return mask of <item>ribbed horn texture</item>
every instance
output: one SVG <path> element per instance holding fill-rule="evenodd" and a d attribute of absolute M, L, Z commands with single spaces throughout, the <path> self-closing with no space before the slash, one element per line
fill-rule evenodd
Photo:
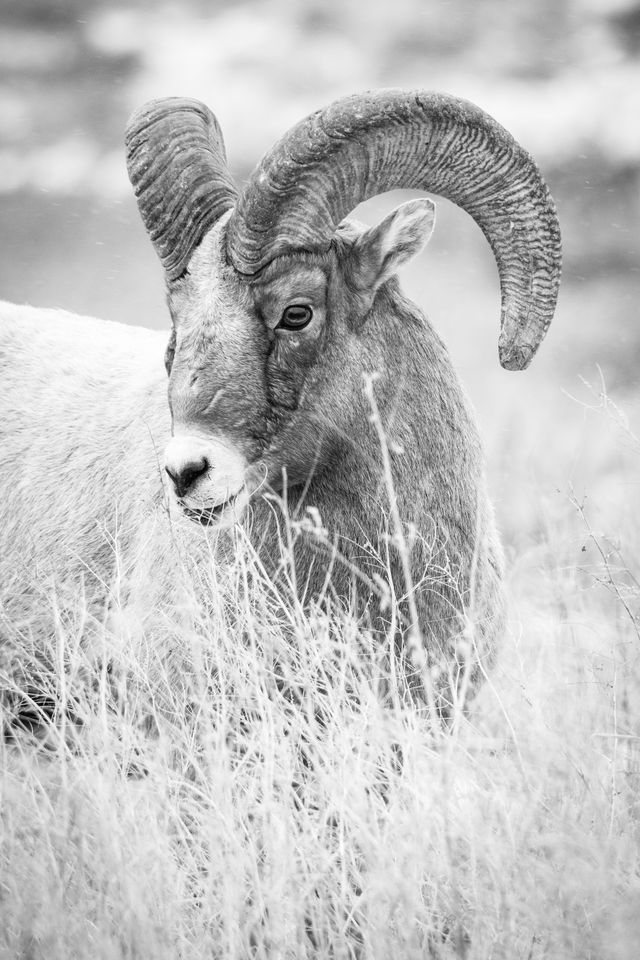
<path fill-rule="evenodd" d="M 226 166 L 226 156 L 221 130 L 215 117 L 205 105 L 196 100 L 181 98 L 165 98 L 149 102 L 135 112 L 128 123 L 125 138 L 128 174 L 135 192 L 141 216 L 169 279 L 174 280 L 183 274 L 196 247 L 215 223 L 236 201 L 237 191 Z"/>
<path fill-rule="evenodd" d="M 301 121 L 268 152 L 252 174 L 227 228 L 228 256 L 238 272 L 253 276 L 275 257 L 299 249 L 312 251 L 327 250 L 337 224 L 359 203 L 375 195 L 396 188 L 420 189 L 445 196 L 469 213 L 483 230 L 496 258 L 501 285 L 502 307 L 499 356 L 506 369 L 524 369 L 530 362 L 551 321 L 556 304 L 561 262 L 560 230 L 553 202 L 533 160 L 505 129 L 472 103 L 441 94 L 387 90 L 346 97 Z"/>

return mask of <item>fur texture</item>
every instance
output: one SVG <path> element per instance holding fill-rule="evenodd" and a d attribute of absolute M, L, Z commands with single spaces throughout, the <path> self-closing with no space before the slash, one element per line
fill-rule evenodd
<path fill-rule="evenodd" d="M 161 334 L 57 311 L 1 303 L 0 377 L 3 410 L 0 420 L 0 565 L 2 633 L 21 628 L 32 633 L 38 617 L 49 632 L 55 622 L 54 611 L 61 616 L 82 598 L 90 615 L 103 619 L 105 606 L 124 582 L 128 571 L 115 568 L 116 547 L 121 557 L 132 557 L 133 538 L 145 517 L 157 510 L 163 495 L 159 458 L 168 438 L 170 427 L 162 362 L 165 338 Z"/>

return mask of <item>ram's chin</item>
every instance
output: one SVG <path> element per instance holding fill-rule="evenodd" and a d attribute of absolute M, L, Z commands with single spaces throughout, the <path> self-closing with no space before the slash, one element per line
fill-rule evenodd
<path fill-rule="evenodd" d="M 243 489 L 224 501 L 216 504 L 199 501 L 178 500 L 178 505 L 182 514 L 191 520 L 205 527 L 231 527 L 240 520 L 246 508 L 249 498 L 247 491 Z"/>

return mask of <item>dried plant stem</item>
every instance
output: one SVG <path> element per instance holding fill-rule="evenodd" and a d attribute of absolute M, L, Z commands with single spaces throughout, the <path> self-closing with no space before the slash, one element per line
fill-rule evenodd
<path fill-rule="evenodd" d="M 390 455 L 385 430 L 380 415 L 373 388 L 375 378 L 369 375 L 365 380 L 365 394 L 371 409 L 370 420 L 376 431 L 378 437 L 382 459 L 384 480 L 388 498 L 393 529 L 393 539 L 401 561 L 403 577 L 406 587 L 406 600 L 409 608 L 410 624 L 406 634 L 412 663 L 418 670 L 424 690 L 430 717 L 437 718 L 434 690 L 424 644 L 415 597 L 415 590 L 412 576 L 409 549 L 401 520 L 393 478 Z"/>

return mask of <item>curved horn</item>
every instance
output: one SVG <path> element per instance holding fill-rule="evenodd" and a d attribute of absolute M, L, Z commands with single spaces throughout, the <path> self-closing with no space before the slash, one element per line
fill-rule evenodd
<path fill-rule="evenodd" d="M 316 251 L 328 249 L 337 224 L 360 202 L 393 188 L 416 188 L 443 195 L 468 212 L 480 226 L 492 247 L 500 276 L 502 307 L 499 352 L 501 364 L 508 369 L 523 369 L 529 364 L 551 321 L 557 297 L 561 259 L 560 230 L 553 202 L 533 160 L 503 127 L 476 106 L 458 98 L 420 91 L 409 92 L 390 90 L 345 97 L 297 124 L 267 153 L 250 178 L 227 228 L 228 257 L 240 273 L 253 275 L 274 258 L 295 249 Z"/>
<path fill-rule="evenodd" d="M 196 247 L 216 221 L 236 202 L 237 192 L 226 166 L 226 156 L 221 130 L 215 117 L 207 107 L 198 101 L 184 98 L 165 98 L 149 102 L 135 112 L 128 123 L 125 138 L 128 174 L 134 189 L 143 221 L 170 280 L 175 280 L 184 272 Z"/>

